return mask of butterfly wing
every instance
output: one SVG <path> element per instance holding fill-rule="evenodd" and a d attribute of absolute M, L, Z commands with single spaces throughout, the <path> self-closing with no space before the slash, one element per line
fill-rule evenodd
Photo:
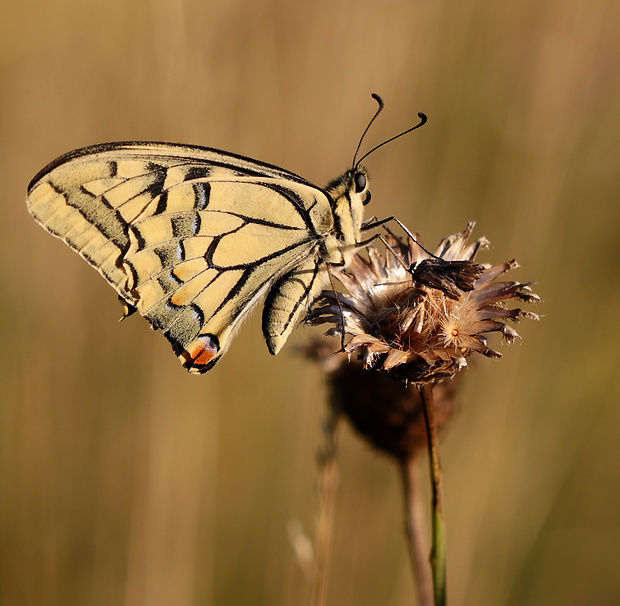
<path fill-rule="evenodd" d="M 223 355 L 243 318 L 271 288 L 262 324 L 271 352 L 277 353 L 308 301 L 326 281 L 321 249 L 326 234 L 334 228 L 329 196 L 301 178 L 280 168 L 200 146 L 136 143 L 98 145 L 63 156 L 42 171 L 31 183 L 27 200 L 30 212 L 45 228 L 73 248 L 102 274 L 129 306 L 136 309 L 157 329 L 161 329 L 186 367 L 193 372 L 205 372 Z"/>

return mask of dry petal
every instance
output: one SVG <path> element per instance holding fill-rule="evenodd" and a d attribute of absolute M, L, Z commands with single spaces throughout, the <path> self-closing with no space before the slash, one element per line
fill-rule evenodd
<path fill-rule="evenodd" d="M 522 318 L 539 319 L 535 313 L 505 307 L 512 299 L 533 304 L 540 299 L 530 291 L 530 283 L 495 281 L 501 276 L 518 266 L 515 260 L 492 266 L 485 266 L 474 263 L 476 255 L 490 244 L 485 237 L 469 243 L 474 224 L 470 222 L 463 232 L 443 239 L 432 256 L 421 248 L 417 234 L 402 240 L 391 233 L 385 238 L 389 248 L 384 251 L 373 245 L 366 247 L 367 257 L 357 252 L 347 268 L 336 275 L 348 292 L 344 294 L 325 290 L 305 320 L 310 325 L 333 324 L 327 332 L 331 335 L 350 335 L 344 350 L 350 354 L 357 353 L 366 369 L 381 370 L 407 381 L 422 382 L 453 375 L 467 366 L 466 359 L 475 352 L 494 359 L 502 355 L 488 347 L 484 334 L 498 331 L 505 342 L 510 343 L 519 337 L 516 331 L 505 324 L 506 320 L 517 321 Z"/>

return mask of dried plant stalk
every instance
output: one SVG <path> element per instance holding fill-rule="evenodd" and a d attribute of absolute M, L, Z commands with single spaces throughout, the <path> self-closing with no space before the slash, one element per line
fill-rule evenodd
<path fill-rule="evenodd" d="M 319 478 L 317 484 L 317 493 L 319 504 L 316 526 L 315 564 L 310 605 L 315 606 L 325 606 L 326 602 L 328 582 L 331 559 L 333 539 L 335 496 L 338 482 L 337 451 L 337 433 L 340 415 L 336 408 L 330 406 L 323 427 L 324 442 L 323 449 L 318 452 Z"/>

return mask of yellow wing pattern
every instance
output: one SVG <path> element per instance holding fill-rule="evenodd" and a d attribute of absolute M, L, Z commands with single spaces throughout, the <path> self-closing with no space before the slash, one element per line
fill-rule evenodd
<path fill-rule="evenodd" d="M 268 292 L 263 317 L 263 330 L 271 353 L 278 352 L 302 313 L 326 282 L 326 264 L 345 263 L 341 253 L 328 243 L 336 231 L 333 202 L 328 193 L 283 169 L 217 150 L 193 146 L 136 142 L 100 145 L 72 152 L 56 160 L 32 180 L 27 199 L 29 210 L 42 226 L 74 249 L 110 283 L 129 307 L 137 309 L 155 328 L 162 331 L 185 366 L 192 372 L 206 372 L 223 355 L 243 318 Z"/>

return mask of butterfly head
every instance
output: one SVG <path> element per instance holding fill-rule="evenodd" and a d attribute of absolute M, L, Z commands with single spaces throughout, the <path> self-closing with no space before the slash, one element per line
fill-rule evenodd
<path fill-rule="evenodd" d="M 371 200 L 369 185 L 368 173 L 364 167 L 356 166 L 328 184 L 326 190 L 331 200 L 333 212 L 336 222 L 336 227 L 339 232 L 340 238 L 345 244 L 353 244 L 359 241 L 361 227 L 363 220 L 364 208 Z"/>
<path fill-rule="evenodd" d="M 364 139 L 374 121 L 382 111 L 384 104 L 380 96 L 373 93 L 372 96 L 378 104 L 378 108 L 366 127 L 360 139 L 352 160 L 352 168 L 327 185 L 326 191 L 330 195 L 336 226 L 337 236 L 343 245 L 354 245 L 360 241 L 361 228 L 363 220 L 363 207 L 371 201 L 371 195 L 368 185 L 368 173 L 360 163 L 376 150 L 423 125 L 427 119 L 424 114 L 419 113 L 420 123 L 384 141 L 367 152 L 359 158 L 358 157 Z"/>

